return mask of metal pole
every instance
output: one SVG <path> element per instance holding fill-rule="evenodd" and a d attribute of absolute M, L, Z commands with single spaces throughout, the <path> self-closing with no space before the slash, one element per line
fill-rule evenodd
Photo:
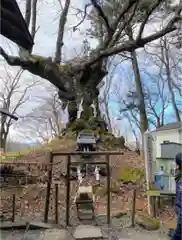
<path fill-rule="evenodd" d="M 106 159 L 107 173 L 107 224 L 110 225 L 110 155 L 106 155 Z"/>
<path fill-rule="evenodd" d="M 48 173 L 47 188 L 45 203 L 44 221 L 46 224 L 48 221 L 49 208 L 50 202 L 51 186 L 52 180 L 52 174 L 53 160 L 53 156 L 52 152 L 50 152 L 49 157 L 49 168 Z"/>
<path fill-rule="evenodd" d="M 69 224 L 70 210 L 70 167 L 71 161 L 71 157 L 70 154 L 67 158 L 67 167 L 66 182 L 66 226 L 70 225 Z"/>

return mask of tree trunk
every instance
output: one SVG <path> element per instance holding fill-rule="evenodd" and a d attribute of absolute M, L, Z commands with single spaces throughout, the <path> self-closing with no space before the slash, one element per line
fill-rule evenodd
<path fill-rule="evenodd" d="M 112 132 L 112 128 L 111 119 L 109 112 L 109 111 L 108 96 L 107 96 L 109 89 L 105 92 L 104 93 L 103 102 L 105 110 L 105 115 L 106 119 L 105 119 L 107 123 L 108 131 L 111 132 Z M 108 81 L 110 80 L 108 79 L 107 79 Z"/>
<path fill-rule="evenodd" d="M 95 130 L 107 131 L 107 126 L 106 122 L 102 118 L 99 106 L 98 95 L 99 97 L 99 90 L 98 90 L 96 85 L 94 84 L 86 84 L 82 90 L 81 88 L 81 100 L 82 106 L 81 104 L 82 110 L 79 116 L 79 119 L 83 120 L 84 124 L 84 128 L 88 129 Z M 78 111 L 81 109 L 76 108 L 76 102 L 78 102 L 79 101 L 75 101 L 74 106 L 75 108 L 71 110 L 71 108 L 70 107 L 69 116 L 69 126 L 76 121 L 78 115 Z M 72 108 L 73 106 L 73 101 L 72 103 Z"/>
<path fill-rule="evenodd" d="M 82 94 L 82 100 L 83 98 L 82 105 L 82 111 L 80 117 L 80 118 L 86 120 L 84 121 L 89 121 L 91 117 L 94 117 L 94 110 L 92 106 L 91 106 L 93 103 L 96 96 L 95 95 L 93 87 L 94 86 L 88 85 L 84 87 Z"/>
<path fill-rule="evenodd" d="M 0 148 L 2 148 L 5 152 L 6 150 L 6 144 L 9 127 L 8 130 L 5 125 L 6 123 L 7 116 L 3 115 L 2 114 L 0 125 Z M 4 105 L 3 107 L 5 108 Z"/>
<path fill-rule="evenodd" d="M 138 63 L 136 53 L 135 51 L 132 51 L 131 55 L 132 57 L 132 64 L 135 78 L 135 82 L 137 95 L 139 99 L 139 107 L 140 117 L 141 133 L 144 134 L 144 133 L 148 128 L 148 122 L 146 110 L 145 106 L 145 102 L 143 90 L 141 79 Z"/>
<path fill-rule="evenodd" d="M 7 134 L 2 132 L 1 132 L 0 137 L 0 148 L 4 150 L 5 153 L 6 150 L 7 136 Z"/>
<path fill-rule="evenodd" d="M 141 155 L 143 158 L 143 135 L 148 129 L 148 122 L 146 110 L 145 106 L 145 102 L 143 90 L 140 73 L 137 59 L 136 52 L 134 51 L 131 52 L 132 59 L 132 63 L 134 74 L 136 90 L 139 101 L 139 105 L 140 123 L 140 127 L 142 136 Z"/>
<path fill-rule="evenodd" d="M 146 130 L 148 130 L 148 120 L 145 105 L 145 100 L 144 96 L 142 83 L 140 74 L 138 62 L 136 52 L 136 50 L 132 50 L 131 53 L 131 58 L 134 75 L 136 90 L 138 101 L 138 105 L 140 117 L 140 127 L 142 138 L 141 152 L 141 156 L 142 158 L 144 157 L 143 146 L 143 136 Z M 129 40 L 133 41 L 134 40 L 133 35 L 133 30 L 129 23 L 126 28 L 126 32 L 129 38 Z"/>
<path fill-rule="evenodd" d="M 68 125 L 67 125 L 68 127 L 77 120 L 77 114 L 79 109 L 78 109 L 76 101 L 70 101 L 68 104 Z"/>
<path fill-rule="evenodd" d="M 94 116 L 98 117 L 101 117 L 101 114 L 99 104 L 99 91 L 96 87 L 95 92 L 95 98 L 93 103 L 95 107 L 96 115 Z"/>

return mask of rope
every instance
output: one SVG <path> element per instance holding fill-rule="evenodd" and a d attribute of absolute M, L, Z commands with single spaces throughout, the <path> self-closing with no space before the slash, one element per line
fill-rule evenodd
<path fill-rule="evenodd" d="M 78 195 L 78 191 L 81 184 L 80 185 L 80 181 L 77 186 L 77 190 L 74 198 L 74 203 L 76 203 L 76 200 Z"/>

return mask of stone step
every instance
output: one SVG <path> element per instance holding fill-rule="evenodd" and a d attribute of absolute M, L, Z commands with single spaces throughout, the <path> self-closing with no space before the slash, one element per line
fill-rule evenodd
<path fill-rule="evenodd" d="M 75 239 L 76 240 L 90 240 L 103 239 L 103 235 L 100 227 L 89 225 L 79 225 L 78 228 L 77 226 L 73 235 Z"/>
<path fill-rule="evenodd" d="M 3 222 L 0 224 L 0 228 L 1 230 L 16 229 L 26 229 L 27 225 L 28 223 L 29 225 L 29 229 L 33 230 L 38 229 L 48 229 L 52 228 L 52 226 L 48 224 L 41 222 L 32 221 L 24 220 L 26 221 L 21 220 L 23 221 L 9 222 Z"/>
<path fill-rule="evenodd" d="M 69 235 L 67 231 L 63 229 L 48 229 L 47 231 L 46 229 L 43 240 L 67 240 L 69 239 Z"/>
<path fill-rule="evenodd" d="M 116 240 L 133 240 L 130 238 L 119 238 Z"/>

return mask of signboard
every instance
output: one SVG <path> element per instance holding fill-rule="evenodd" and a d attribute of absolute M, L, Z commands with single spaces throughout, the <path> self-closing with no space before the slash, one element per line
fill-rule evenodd
<path fill-rule="evenodd" d="M 153 149 L 152 144 L 153 146 L 152 140 L 153 142 L 151 134 L 148 132 L 147 131 L 144 135 L 144 152 L 145 164 L 146 178 L 147 178 L 146 180 L 151 182 L 152 180 L 153 182 L 153 176 L 152 172 L 153 173 L 152 169 L 153 163 Z"/>
<path fill-rule="evenodd" d="M 152 140 L 153 142 L 150 132 L 146 131 L 144 135 L 144 152 L 145 168 L 145 173 L 147 188 L 148 192 L 150 189 L 150 184 L 153 180 L 152 173 L 153 159 L 153 155 Z M 151 200 L 149 195 L 148 198 L 148 213 L 151 214 Z"/>
<path fill-rule="evenodd" d="M 13 154 L 6 152 L 4 152 L 4 150 L 0 148 L 0 160 L 1 162 L 7 160 L 12 160 L 16 158 L 17 156 L 14 152 Z"/>

